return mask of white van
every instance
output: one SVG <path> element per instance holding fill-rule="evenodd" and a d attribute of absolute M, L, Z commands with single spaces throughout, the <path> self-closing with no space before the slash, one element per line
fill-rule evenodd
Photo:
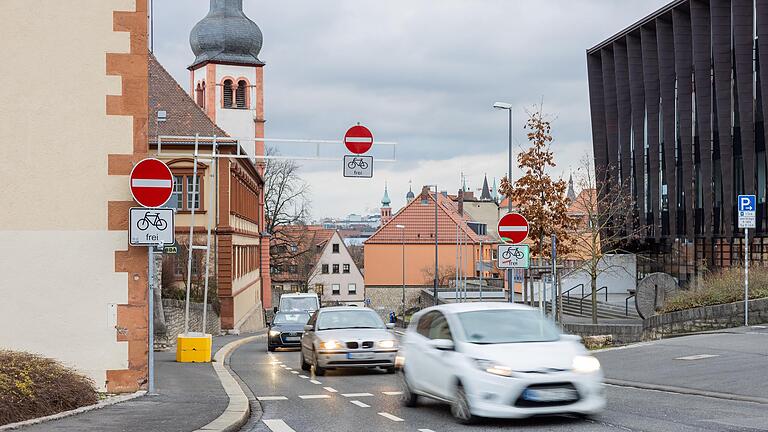
<path fill-rule="evenodd" d="M 279 310 L 285 312 L 285 311 L 300 310 L 309 312 L 310 314 L 319 309 L 319 299 L 317 293 L 289 293 L 281 295 L 279 303 Z"/>

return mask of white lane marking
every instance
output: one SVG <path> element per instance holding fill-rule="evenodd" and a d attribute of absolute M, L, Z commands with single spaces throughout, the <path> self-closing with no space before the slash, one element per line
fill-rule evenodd
<path fill-rule="evenodd" d="M 325 390 L 332 393 L 337 393 L 337 390 L 331 387 L 324 387 Z"/>
<path fill-rule="evenodd" d="M 299 372 L 297 371 L 291 371 L 292 374 L 299 374 Z"/>
<path fill-rule="evenodd" d="M 324 394 L 319 394 L 315 395 L 299 395 L 298 397 L 302 399 L 325 399 L 330 398 L 330 395 Z"/>
<path fill-rule="evenodd" d="M 299 375 L 300 378 L 304 379 L 308 379 L 309 377 L 305 375 Z"/>
<path fill-rule="evenodd" d="M 400 391 L 385 391 L 381 393 L 385 394 L 383 395 L 390 395 L 388 396 L 396 395 L 400 395 L 404 393 Z"/>
<path fill-rule="evenodd" d="M 297 432 L 287 425 L 283 420 L 277 419 L 268 419 L 266 420 L 262 420 L 265 425 L 273 432 Z"/>
<path fill-rule="evenodd" d="M 370 407 L 370 405 L 368 405 L 360 401 L 356 400 L 352 400 L 351 403 L 359 407 L 366 408 Z"/>
<path fill-rule="evenodd" d="M 289 371 L 293 370 L 293 368 L 287 367 L 284 368 Z"/>
<path fill-rule="evenodd" d="M 318 385 L 323 384 L 319 381 L 315 380 L 312 380 L 308 381 L 314 384 Z"/>
<path fill-rule="evenodd" d="M 433 430 L 429 429 L 418 429 L 419 432 L 434 432 Z"/>
<path fill-rule="evenodd" d="M 384 412 L 380 412 L 378 413 L 381 417 L 382 416 L 393 421 L 400 422 L 404 421 L 403 419 L 388 413 Z"/>
<path fill-rule="evenodd" d="M 700 354 L 698 355 L 694 355 L 675 358 L 675 360 L 698 360 L 716 357 L 719 357 L 719 355 L 705 354 Z"/>
<path fill-rule="evenodd" d="M 365 397 L 370 397 L 374 395 L 370 393 L 348 393 L 347 394 L 343 394 L 341 395 L 348 398 Z"/>
<path fill-rule="evenodd" d="M 257 400 L 262 401 L 270 401 L 283 400 L 287 400 L 288 398 L 284 396 L 257 396 Z"/>

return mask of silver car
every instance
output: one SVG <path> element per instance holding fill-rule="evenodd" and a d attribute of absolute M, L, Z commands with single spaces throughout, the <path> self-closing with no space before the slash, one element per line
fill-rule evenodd
<path fill-rule="evenodd" d="M 384 368 L 389 373 L 395 373 L 395 359 L 398 349 L 398 342 L 391 330 L 395 324 L 385 325 L 376 312 L 367 308 L 343 306 L 322 308 L 315 313 L 304 328 L 304 333 L 301 340 L 301 368 L 308 372 L 313 366 L 317 375 L 324 375 L 327 369 L 351 367 L 356 368 L 370 368 L 377 367 Z"/>

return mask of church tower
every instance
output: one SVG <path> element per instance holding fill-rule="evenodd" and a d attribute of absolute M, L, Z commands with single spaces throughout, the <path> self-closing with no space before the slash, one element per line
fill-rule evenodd
<path fill-rule="evenodd" d="M 384 195 L 381 201 L 381 224 L 382 226 L 390 220 L 392 216 L 391 207 L 390 208 L 391 201 L 388 195 L 388 190 L 385 182 L 385 188 Z"/>
<path fill-rule="evenodd" d="M 190 94 L 211 120 L 234 138 L 264 138 L 263 69 L 264 64 L 258 57 L 263 41 L 263 36 L 259 27 L 243 13 L 243 0 L 210 0 L 210 8 L 208 14 L 194 26 L 190 34 L 190 46 L 196 58 L 188 68 L 190 72 Z M 263 142 L 242 141 L 241 144 L 250 155 L 261 155 L 265 152 Z"/>

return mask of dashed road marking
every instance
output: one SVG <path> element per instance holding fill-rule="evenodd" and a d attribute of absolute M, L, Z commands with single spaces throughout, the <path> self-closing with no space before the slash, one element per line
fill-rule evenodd
<path fill-rule="evenodd" d="M 359 407 L 366 408 L 370 407 L 370 405 L 368 405 L 360 401 L 356 400 L 352 400 L 351 403 Z"/>
<path fill-rule="evenodd" d="M 312 383 L 318 385 L 322 384 L 321 382 L 313 379 L 309 381 Z"/>
<path fill-rule="evenodd" d="M 403 419 L 388 413 L 384 412 L 380 412 L 377 414 L 388 419 L 396 422 L 400 422 L 404 421 Z"/>
<path fill-rule="evenodd" d="M 289 371 L 293 370 L 293 368 L 287 367 L 284 368 Z"/>
<path fill-rule="evenodd" d="M 716 357 L 719 357 L 719 355 L 705 354 L 700 354 L 698 355 L 694 355 L 675 358 L 675 360 L 698 360 Z"/>
<path fill-rule="evenodd" d="M 299 375 L 300 378 L 304 379 L 308 379 L 309 377 L 305 375 Z"/>
<path fill-rule="evenodd" d="M 383 395 L 390 395 L 388 396 L 396 395 L 400 395 L 404 393 L 400 391 L 385 391 L 381 393 L 385 394 Z"/>
<path fill-rule="evenodd" d="M 276 432 L 297 432 L 287 425 L 283 420 L 277 419 L 267 419 L 262 421 L 271 431 Z"/>
<path fill-rule="evenodd" d="M 292 374 L 299 374 L 299 372 L 297 371 L 291 371 Z"/>
<path fill-rule="evenodd" d="M 370 393 L 347 393 L 341 395 L 348 398 L 365 397 L 370 397 L 374 395 Z"/>
<path fill-rule="evenodd" d="M 331 387 L 324 387 L 325 390 L 332 393 L 337 393 L 337 390 Z"/>
<path fill-rule="evenodd" d="M 418 429 L 419 432 L 434 432 L 433 430 L 429 429 Z"/>
<path fill-rule="evenodd" d="M 324 394 L 318 394 L 314 395 L 299 395 L 298 397 L 302 399 L 325 399 L 330 398 L 330 395 Z"/>
<path fill-rule="evenodd" d="M 259 396 L 258 395 L 257 400 L 262 401 L 270 401 L 283 400 L 287 400 L 288 398 L 284 396 Z"/>

